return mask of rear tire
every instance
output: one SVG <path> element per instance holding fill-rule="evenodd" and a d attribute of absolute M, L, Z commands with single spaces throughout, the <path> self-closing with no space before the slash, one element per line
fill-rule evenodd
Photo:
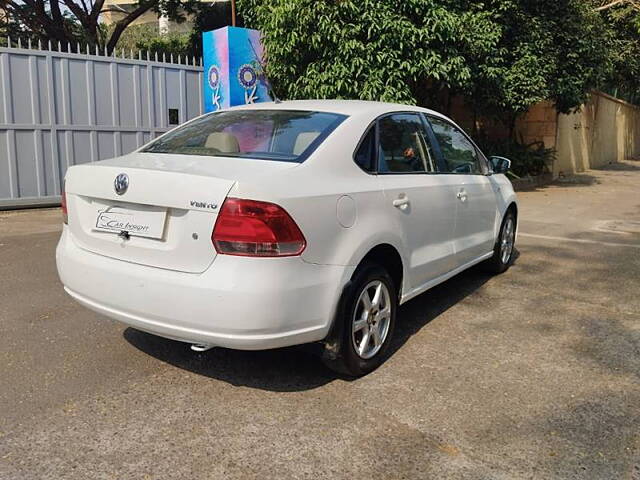
<path fill-rule="evenodd" d="M 493 256 L 485 262 L 484 267 L 489 273 L 496 274 L 500 274 L 509 269 L 513 261 L 515 247 L 516 217 L 512 209 L 508 210 L 503 219 L 499 234 L 495 244 Z"/>
<path fill-rule="evenodd" d="M 344 293 L 343 306 L 334 321 L 341 322 L 341 332 L 339 354 L 335 359 L 324 359 L 327 366 L 333 370 L 346 375 L 357 377 L 368 374 L 382 364 L 388 356 L 390 345 L 394 330 L 398 300 L 397 291 L 392 279 L 385 269 L 374 263 L 366 263 L 357 269 L 351 282 Z"/>

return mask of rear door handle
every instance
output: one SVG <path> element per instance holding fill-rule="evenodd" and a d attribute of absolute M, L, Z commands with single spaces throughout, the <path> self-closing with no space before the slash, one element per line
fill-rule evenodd
<path fill-rule="evenodd" d="M 392 202 L 394 207 L 396 207 L 402 209 L 406 208 L 410 203 L 409 198 L 405 195 L 403 194 L 396 199 Z"/>

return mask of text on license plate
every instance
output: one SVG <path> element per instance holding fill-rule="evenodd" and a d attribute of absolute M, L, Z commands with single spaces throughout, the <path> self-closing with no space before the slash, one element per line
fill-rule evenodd
<path fill-rule="evenodd" d="M 158 239 L 162 238 L 164 229 L 166 214 L 166 209 L 150 207 L 144 207 L 132 209 L 116 206 L 102 208 L 98 210 L 94 229 L 100 231 L 115 232 L 120 233 L 124 231 L 131 236 L 135 236 Z"/>

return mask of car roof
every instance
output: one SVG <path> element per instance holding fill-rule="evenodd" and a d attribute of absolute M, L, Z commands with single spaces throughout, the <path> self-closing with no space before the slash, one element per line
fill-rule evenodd
<path fill-rule="evenodd" d="M 377 116 L 387 113 L 401 111 L 417 111 L 442 116 L 440 113 L 424 108 L 410 105 L 360 100 L 294 100 L 290 101 L 268 102 L 233 107 L 233 109 L 257 109 L 280 110 L 293 110 L 316 111 L 341 114 L 350 116 L 371 115 Z"/>

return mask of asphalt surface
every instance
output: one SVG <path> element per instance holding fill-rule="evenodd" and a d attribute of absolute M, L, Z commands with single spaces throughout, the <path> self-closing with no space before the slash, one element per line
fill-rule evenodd
<path fill-rule="evenodd" d="M 602 171 L 590 171 L 563 183 L 521 193 L 521 230 L 518 261 L 506 274 L 491 279 L 475 269 L 462 274 L 401 307 L 393 355 L 385 365 L 365 378 L 352 380 L 336 377 L 303 348 L 260 352 L 241 352 L 219 349 L 195 355 L 185 345 L 138 332 L 80 307 L 64 293 L 56 275 L 54 256 L 61 217 L 55 209 L 0 213 L 0 479 L 419 478 L 517 479 L 522 478 L 640 479 L 640 162 L 628 162 Z"/>

